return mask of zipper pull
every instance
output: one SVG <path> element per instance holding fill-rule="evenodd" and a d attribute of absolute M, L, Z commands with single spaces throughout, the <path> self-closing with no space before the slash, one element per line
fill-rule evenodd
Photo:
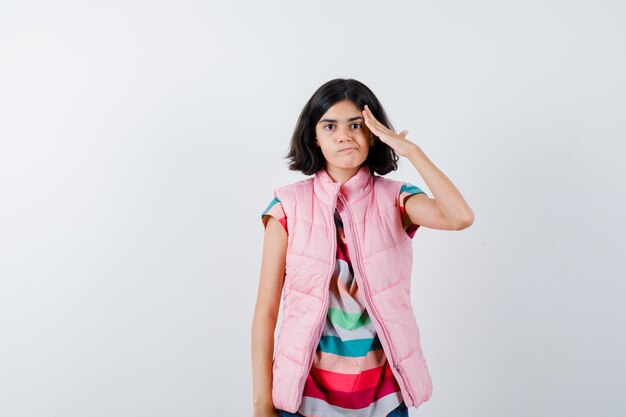
<path fill-rule="evenodd" d="M 405 386 L 410 399 L 411 399 L 411 403 L 415 404 L 415 401 L 410 391 L 409 390 L 408 385 L 406 385 L 406 380 L 405 382 Z M 393 364 L 394 368 L 398 371 L 398 373 L 402 374 L 403 372 L 399 366 L 398 364 Z"/>

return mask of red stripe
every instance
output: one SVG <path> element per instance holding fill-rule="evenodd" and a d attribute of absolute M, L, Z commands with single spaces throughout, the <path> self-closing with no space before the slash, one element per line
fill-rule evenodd
<path fill-rule="evenodd" d="M 355 391 L 341 391 L 329 390 L 318 387 L 309 374 L 302 395 L 319 399 L 326 402 L 331 405 L 349 409 L 359 409 L 367 407 L 377 400 L 394 392 L 400 392 L 398 384 L 393 375 L 388 377 L 377 387 Z"/>
<path fill-rule="evenodd" d="M 343 235 L 343 227 L 337 227 L 337 249 L 336 258 L 343 260 L 349 264 L 351 263 L 350 256 L 345 237 Z"/>
<path fill-rule="evenodd" d="M 358 391 L 376 387 L 381 380 L 386 378 L 392 374 L 390 367 L 387 365 L 371 369 L 362 371 L 358 374 L 352 374 L 340 373 L 313 367 L 311 370 L 312 377 L 316 383 L 324 388 L 329 390 L 349 392 Z"/>
<path fill-rule="evenodd" d="M 288 233 L 287 221 L 286 216 L 283 216 L 279 221 L 283 226 L 286 232 Z"/>

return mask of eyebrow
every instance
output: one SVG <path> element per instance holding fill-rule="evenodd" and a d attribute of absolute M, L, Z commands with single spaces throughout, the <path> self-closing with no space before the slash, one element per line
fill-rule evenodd
<path fill-rule="evenodd" d="M 361 119 L 362 121 L 364 117 L 360 116 L 356 116 L 345 120 L 348 122 Z M 336 123 L 338 121 L 334 119 L 323 119 L 319 121 L 319 123 L 326 122 Z"/>

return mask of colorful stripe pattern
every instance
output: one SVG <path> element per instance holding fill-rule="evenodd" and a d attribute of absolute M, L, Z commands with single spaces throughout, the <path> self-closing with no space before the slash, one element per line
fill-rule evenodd
<path fill-rule="evenodd" d="M 408 234 L 412 239 L 417 229 L 421 226 L 416 224 L 412 224 L 409 218 L 405 214 L 405 199 L 409 196 L 415 194 L 427 194 L 418 187 L 414 185 L 409 183 L 405 183 L 401 188 L 400 192 L 399 201 L 399 205 L 404 227 Z"/>
<path fill-rule="evenodd" d="M 362 294 L 354 276 L 341 216 L 342 208 L 339 200 L 334 219 L 337 227 L 337 259 L 329 290 L 329 306 L 321 338 L 318 344 L 311 369 L 304 386 L 302 402 L 298 411 L 303 415 L 309 417 L 384 417 L 402 403 L 400 388 L 393 374 L 362 298 Z M 406 232 L 412 238 L 419 225 L 415 225 L 405 216 L 404 199 L 410 195 L 424 192 L 412 184 L 405 183 L 401 189 L 398 201 Z M 287 231 L 286 218 L 279 200 L 275 196 L 261 216 L 263 220 L 267 215 L 276 217 Z"/>
<path fill-rule="evenodd" d="M 268 215 L 276 218 L 282 225 L 284 229 L 288 232 L 286 217 L 279 199 L 275 196 L 263 212 L 261 216 L 264 226 L 266 225 L 268 218 L 264 216 Z"/>

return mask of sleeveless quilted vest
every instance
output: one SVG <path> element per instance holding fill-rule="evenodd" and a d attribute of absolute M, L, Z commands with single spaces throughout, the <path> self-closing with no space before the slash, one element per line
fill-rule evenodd
<path fill-rule="evenodd" d="M 336 231 L 333 216 L 338 199 L 348 215 L 344 227 L 353 264 L 355 278 L 364 295 L 367 310 L 371 318 L 407 406 L 416 408 L 431 397 L 432 383 L 420 343 L 420 335 L 411 303 L 412 241 L 403 228 L 397 201 L 402 182 L 373 175 L 367 166 L 363 167 L 340 187 L 323 168 L 312 177 L 274 190 L 275 195 L 281 202 L 287 218 L 288 241 L 283 292 L 283 316 L 274 352 L 272 394 L 273 403 L 276 408 L 295 413 L 300 406 L 304 384 L 310 371 L 327 312 L 329 286 L 336 260 Z"/>

